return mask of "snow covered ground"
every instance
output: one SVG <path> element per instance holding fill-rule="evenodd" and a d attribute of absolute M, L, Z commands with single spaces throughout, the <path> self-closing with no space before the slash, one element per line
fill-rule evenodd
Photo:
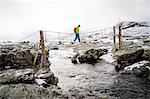
<path fill-rule="evenodd" d="M 148 61 L 142 61 L 138 62 L 132 65 L 128 66 L 123 69 L 127 70 L 131 70 L 130 71 L 135 67 L 140 68 L 140 66 L 144 66 L 142 65 L 147 64 L 150 62 Z M 150 67 L 146 66 L 149 68 L 150 68 Z"/>

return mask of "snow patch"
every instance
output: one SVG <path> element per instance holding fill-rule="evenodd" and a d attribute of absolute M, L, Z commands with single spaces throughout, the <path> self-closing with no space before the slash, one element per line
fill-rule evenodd
<path fill-rule="evenodd" d="M 44 83 L 45 84 L 47 83 L 43 80 L 45 79 L 35 79 L 35 80 L 38 85 L 42 85 Z"/>
<path fill-rule="evenodd" d="M 150 71 L 150 67 L 148 66 L 145 67 L 148 68 Z"/>
<path fill-rule="evenodd" d="M 126 70 L 131 70 L 135 67 L 139 68 L 139 67 L 144 65 L 145 64 L 149 63 L 149 61 L 141 61 L 139 62 L 138 62 L 134 64 L 124 68 Z"/>
<path fill-rule="evenodd" d="M 33 70 L 31 69 L 26 69 L 24 70 L 19 70 L 15 72 L 15 75 L 18 76 L 25 75 L 33 72 Z"/>
<path fill-rule="evenodd" d="M 46 74 L 41 74 L 37 76 L 39 77 L 38 78 L 44 77 Z"/>
<path fill-rule="evenodd" d="M 15 74 L 17 77 L 23 74 L 20 72 L 16 72 Z"/>
<path fill-rule="evenodd" d="M 149 49 L 150 47 L 150 46 L 145 45 L 147 46 L 142 46 L 143 49 Z"/>
<path fill-rule="evenodd" d="M 104 38 L 99 40 L 106 43 L 110 43 L 108 42 L 112 43 L 112 40 L 108 38 Z"/>

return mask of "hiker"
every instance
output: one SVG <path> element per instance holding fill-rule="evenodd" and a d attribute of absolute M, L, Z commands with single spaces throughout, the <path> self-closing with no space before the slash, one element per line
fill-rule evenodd
<path fill-rule="evenodd" d="M 77 38 L 80 43 L 80 40 L 79 31 L 80 25 L 78 25 L 78 26 L 74 28 L 74 32 L 76 35 L 75 39 L 74 40 L 75 42 Z"/>

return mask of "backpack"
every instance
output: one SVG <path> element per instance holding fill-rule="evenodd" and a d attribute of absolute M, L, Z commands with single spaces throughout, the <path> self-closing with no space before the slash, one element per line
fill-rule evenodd
<path fill-rule="evenodd" d="M 76 33 L 76 26 L 74 29 L 74 33 Z"/>

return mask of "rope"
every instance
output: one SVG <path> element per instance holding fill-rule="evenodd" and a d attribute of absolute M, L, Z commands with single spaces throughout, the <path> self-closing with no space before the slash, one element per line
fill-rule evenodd
<path fill-rule="evenodd" d="M 71 32 L 66 33 L 68 32 L 64 32 L 52 31 L 49 30 L 47 31 L 47 30 L 43 32 L 46 32 L 55 33 L 60 34 L 58 33 L 65 34 L 71 34 Z M 72 31 L 72 33 L 73 33 L 73 32 Z"/>
<path fill-rule="evenodd" d="M 26 36 L 19 40 L 20 41 L 24 40 L 33 36 L 35 36 L 35 34 L 39 32 L 36 32 L 38 31 L 34 32 L 33 33 Z"/>
<path fill-rule="evenodd" d="M 66 39 L 68 39 L 69 35 L 71 38 L 71 36 L 75 34 L 76 33 L 70 32 L 62 32 L 47 30 L 42 31 L 45 33 L 45 42 L 49 41 L 48 40 L 48 37 L 52 37 L 52 35 L 50 35 L 50 33 L 57 34 L 57 38 L 53 38 L 56 39 L 61 40 L 65 38 Z M 97 32 L 101 33 L 102 36 L 102 34 L 106 35 L 106 30 L 111 29 L 113 28 L 111 27 L 107 27 L 105 28 L 99 29 L 91 31 L 86 32 L 82 32 L 80 33 L 82 37 L 82 38 L 86 38 L 87 34 L 92 34 L 90 33 L 95 34 L 93 33 Z M 35 31 L 37 32 L 34 32 L 20 39 L 18 40 L 20 41 L 24 41 L 22 40 L 28 39 L 34 36 L 36 35 L 34 34 L 38 34 L 39 31 Z M 61 34 L 66 34 L 62 36 L 61 35 Z"/>
<path fill-rule="evenodd" d="M 49 35 L 49 37 L 53 36 L 48 33 L 58 34 L 56 35 L 58 36 L 54 38 L 54 35 L 52 39 L 54 40 L 55 39 L 60 40 L 64 39 L 68 39 L 70 35 L 70 39 L 71 37 L 71 36 L 75 34 L 76 33 L 66 32 L 62 32 L 47 30 L 43 31 L 47 34 L 45 35 Z M 104 28 L 92 31 L 86 32 L 81 32 L 80 34 L 84 40 L 86 37 L 87 36 L 89 36 L 86 34 L 91 34 L 91 32 L 93 36 L 95 32 L 97 32 L 101 33 L 102 37 L 104 36 L 102 35 L 105 35 L 109 33 L 113 33 L 112 30 L 113 27 L 107 27 L 105 28 Z M 108 32 L 106 31 L 110 29 L 110 30 L 112 31 Z M 59 36 L 62 34 L 66 34 L 63 36 Z"/>
<path fill-rule="evenodd" d="M 109 29 L 112 29 L 112 27 L 108 27 L 104 28 L 92 31 L 86 32 L 82 32 L 79 34 L 85 33 L 89 33 L 96 32 Z M 43 31 L 46 32 L 55 33 L 60 34 L 58 33 L 65 34 L 72 34 L 74 32 L 61 32 L 48 30 Z"/>
<path fill-rule="evenodd" d="M 87 32 L 83 32 L 87 34 L 88 33 L 98 32 L 101 31 L 105 30 L 112 29 L 112 27 L 108 27 L 100 29 Z"/>
<path fill-rule="evenodd" d="M 61 40 L 65 38 L 66 39 L 67 39 L 74 34 L 76 33 L 72 33 L 70 34 L 65 34 L 64 36 L 60 36 L 60 34 L 56 35 L 58 36 L 54 38 L 54 37 L 51 39 L 56 40 Z M 52 35 L 48 34 L 46 34 L 50 36 Z"/>

